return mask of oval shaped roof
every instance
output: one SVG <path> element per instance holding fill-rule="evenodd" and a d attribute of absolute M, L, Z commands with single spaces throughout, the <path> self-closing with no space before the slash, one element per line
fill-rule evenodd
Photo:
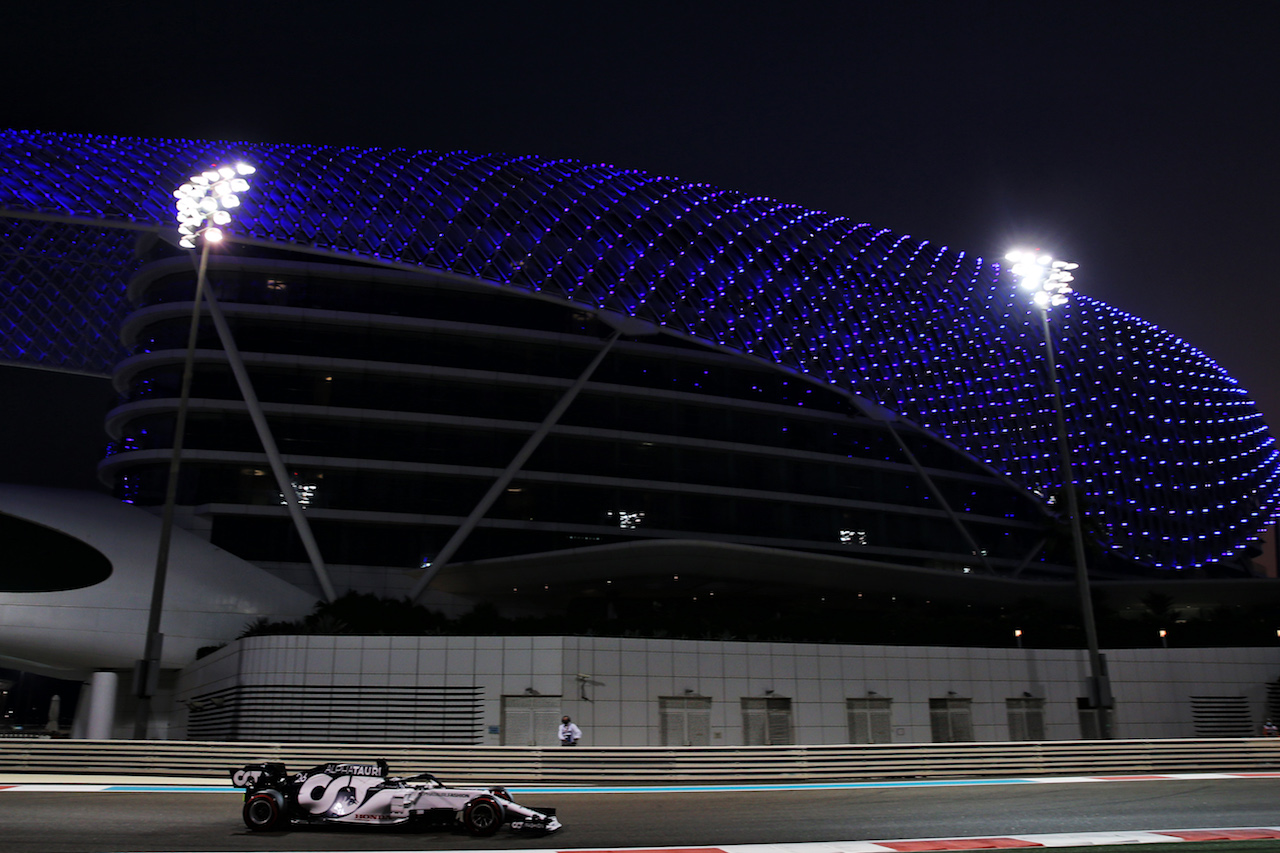
<path fill-rule="evenodd" d="M 169 140 L 7 131 L 1 133 L 0 215 L 10 220 L 8 242 L 58 244 L 47 223 L 82 226 L 81 239 L 63 238 L 59 259 L 92 266 L 99 313 L 122 310 L 124 282 L 135 265 L 129 244 L 103 236 L 102 225 L 173 231 L 173 189 L 210 164 L 246 159 L 259 169 L 231 228 L 237 239 L 399 267 L 425 267 L 642 319 L 671 331 L 774 363 L 871 400 L 934 432 L 1050 501 L 1062 486 L 1040 320 L 999 264 L 835 215 L 704 184 L 595 164 L 535 157 L 297 145 Z M 1239 384 L 1199 350 L 1142 320 L 1081 294 L 1051 315 L 1082 508 L 1094 536 L 1115 553 L 1149 567 L 1189 570 L 1238 556 L 1277 515 L 1280 457 L 1259 411 Z M 40 235 L 11 224 L 21 218 L 45 222 Z"/>

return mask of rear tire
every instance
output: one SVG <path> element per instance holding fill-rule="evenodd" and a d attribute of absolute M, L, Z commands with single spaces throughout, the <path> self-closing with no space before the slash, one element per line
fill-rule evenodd
<path fill-rule="evenodd" d="M 490 836 L 496 833 L 504 821 L 504 813 L 500 804 L 490 796 L 479 796 L 469 802 L 465 807 L 463 816 L 464 824 L 469 832 L 474 836 Z"/>
<path fill-rule="evenodd" d="M 245 802 L 242 812 L 242 817 L 247 828 L 253 831 L 270 831 L 279 827 L 282 817 L 280 803 L 275 793 L 265 791 L 253 795 Z"/>

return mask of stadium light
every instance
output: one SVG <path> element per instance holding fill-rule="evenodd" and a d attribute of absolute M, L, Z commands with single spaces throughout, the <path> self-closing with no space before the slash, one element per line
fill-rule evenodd
<path fill-rule="evenodd" d="M 1074 291 L 1070 284 L 1078 264 L 1059 260 L 1037 251 L 1015 250 L 1006 255 L 1019 288 L 1030 295 L 1041 316 L 1045 343 L 1046 367 L 1054 402 L 1057 437 L 1063 483 L 1072 534 L 1076 579 L 1090 663 L 1089 696 L 1090 707 L 1097 712 L 1099 737 L 1111 737 L 1110 710 L 1113 704 L 1105 659 L 1100 652 L 1090 588 L 1082 525 L 1072 469 L 1071 452 L 1066 430 L 1063 399 L 1059 382 L 1049 315 L 1051 309 L 1065 305 Z"/>
<path fill-rule="evenodd" d="M 196 238 L 203 236 L 205 245 L 220 242 L 224 236 L 220 227 L 231 223 L 230 210 L 239 206 L 239 193 L 248 191 L 249 184 L 245 177 L 257 171 L 247 163 L 238 163 L 234 166 L 223 166 L 192 176 L 174 192 L 179 226 L 179 245 L 184 248 L 196 248 Z"/>
<path fill-rule="evenodd" d="M 158 688 L 163 639 L 160 629 L 184 433 L 193 373 L 194 353 L 198 335 L 201 301 L 206 282 L 209 248 L 224 239 L 223 227 L 231 223 L 230 210 L 239 206 L 239 194 L 249 190 L 248 176 L 255 172 L 254 166 L 238 162 L 235 166 L 219 166 L 193 176 L 174 191 L 180 248 L 193 249 L 200 245 L 200 255 L 172 445 L 143 657 L 135 665 L 133 690 L 139 701 L 134 723 L 134 739 L 145 739 L 149 723 L 151 698 Z"/>

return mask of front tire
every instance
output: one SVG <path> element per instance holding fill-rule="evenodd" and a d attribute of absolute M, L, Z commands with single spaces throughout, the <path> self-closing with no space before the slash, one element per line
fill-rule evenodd
<path fill-rule="evenodd" d="M 464 809 L 463 820 L 468 831 L 474 836 L 490 836 L 496 833 L 504 821 L 504 814 L 501 806 L 493 797 L 479 796 L 469 802 Z"/>
<path fill-rule="evenodd" d="M 242 817 L 247 828 L 253 831 L 269 831 L 278 828 L 282 818 L 280 803 L 274 792 L 259 792 L 246 800 L 242 812 Z"/>

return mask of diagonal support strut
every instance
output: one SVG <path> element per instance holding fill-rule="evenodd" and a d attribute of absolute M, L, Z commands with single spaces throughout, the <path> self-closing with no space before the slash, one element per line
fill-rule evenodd
<path fill-rule="evenodd" d="M 409 600 L 416 603 L 440 571 L 453 556 L 485 514 L 562 416 L 622 334 L 622 330 L 615 330 L 595 357 L 547 415 L 537 429 L 533 432 L 519 451 L 436 556 L 409 594 Z"/>

